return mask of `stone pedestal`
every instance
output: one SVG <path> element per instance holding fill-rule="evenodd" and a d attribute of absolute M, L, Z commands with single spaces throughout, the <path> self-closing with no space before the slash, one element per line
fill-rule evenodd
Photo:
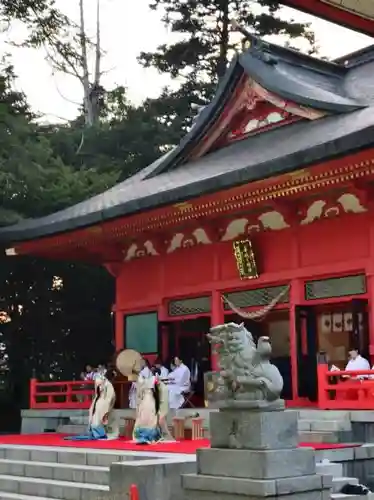
<path fill-rule="evenodd" d="M 332 476 L 324 476 L 316 474 L 314 450 L 307 448 L 297 448 L 297 411 L 254 409 L 246 409 L 242 408 L 225 408 L 216 413 L 210 413 L 211 444 L 213 448 L 197 450 L 197 473 L 181 476 L 186 500 L 217 500 L 217 494 L 221 500 L 240 500 L 240 496 L 254 500 L 281 496 L 283 500 L 329 500 L 332 481 Z"/>

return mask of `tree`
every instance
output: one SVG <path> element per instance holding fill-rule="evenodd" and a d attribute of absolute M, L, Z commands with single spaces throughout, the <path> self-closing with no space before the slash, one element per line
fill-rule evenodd
<path fill-rule="evenodd" d="M 176 104 L 181 99 L 178 112 L 183 132 L 191 123 L 191 118 L 200 107 L 208 103 L 213 96 L 218 80 L 224 76 L 229 61 L 234 53 L 240 46 L 240 36 L 230 28 L 232 18 L 254 35 L 264 38 L 278 36 L 290 43 L 301 39 L 307 42 L 307 48 L 314 47 L 314 35 L 306 24 L 298 23 L 293 20 L 285 21 L 282 16 L 282 10 L 277 1 L 271 0 L 250 0 L 246 1 L 230 0 L 154 0 L 150 7 L 164 12 L 163 21 L 170 31 L 180 35 L 179 41 L 159 46 L 155 52 L 141 53 L 139 60 L 146 67 L 156 67 L 160 72 L 170 74 L 173 79 L 181 82 L 180 90 L 164 93 L 162 99 Z"/>
<path fill-rule="evenodd" d="M 83 110 L 84 122 L 86 127 L 91 127 L 99 121 L 102 102 L 105 91 L 101 84 L 102 71 L 101 66 L 102 55 L 101 42 L 100 19 L 100 10 L 101 0 L 96 0 L 96 26 L 95 41 L 91 40 L 86 31 L 84 0 L 77 0 L 79 7 L 79 21 L 76 23 L 69 19 L 65 25 L 65 29 L 60 31 L 58 36 L 54 36 L 49 37 L 44 45 L 47 53 L 47 57 L 54 71 L 63 73 L 79 80 L 82 86 L 83 94 Z M 91 75 L 89 68 L 89 61 L 92 50 L 94 54 L 94 69 Z"/>
<path fill-rule="evenodd" d="M 25 26 L 27 35 L 23 43 L 24 46 L 38 47 L 48 39 L 57 35 L 62 28 L 69 24 L 67 17 L 62 14 L 55 6 L 55 0 L 0 0 L 0 22 L 5 29 L 15 21 L 19 21 Z"/>
<path fill-rule="evenodd" d="M 98 122 L 104 90 L 101 85 L 100 80 L 102 75 L 101 66 L 102 53 L 101 48 L 100 17 L 100 0 L 96 0 L 96 27 L 95 42 L 91 41 L 87 35 L 85 23 L 84 0 L 77 0 L 79 8 L 79 20 L 75 22 L 55 7 L 55 0 L 0 0 L 0 22 L 10 26 L 15 20 L 23 23 L 28 34 L 21 45 L 38 48 L 43 47 L 54 71 L 64 73 L 78 79 L 82 85 L 83 93 L 83 111 L 86 127 Z M 90 55 L 92 48 L 94 52 L 94 70 L 92 76 L 89 70 L 89 63 Z"/>
<path fill-rule="evenodd" d="M 24 94 L 11 90 L 14 77 L 12 66 L 4 64 L 3 71 L 0 75 L 0 120 L 3 125 L 0 129 L 0 225 L 15 222 L 24 217 L 39 217 L 66 207 L 108 189 L 116 182 L 119 176 L 119 170 L 108 169 L 104 172 L 99 169 L 97 164 L 88 169 L 76 169 L 67 163 L 53 150 L 53 146 L 46 135 L 32 121 L 33 116 L 29 109 Z"/>
<path fill-rule="evenodd" d="M 5 62 L 0 71 L 0 122 L 5 125 L 0 128 L 0 223 L 7 224 L 29 217 L 39 217 L 74 204 L 112 186 L 119 177 L 123 179 L 155 160 L 174 142 L 174 136 L 169 134 L 168 124 L 152 116 L 153 110 L 150 103 L 137 107 L 128 102 L 125 89 L 121 87 L 105 94 L 99 123 L 85 130 L 85 142 L 77 153 L 81 139 L 81 120 L 63 126 L 41 126 L 33 122 L 34 117 L 23 94 L 14 90 L 14 76 L 12 67 Z M 27 407 L 28 381 L 34 372 L 39 379 L 70 379 L 78 376 L 85 362 L 100 363 L 109 359 L 114 349 L 112 343 L 113 331 L 111 308 L 114 301 L 114 281 L 106 270 L 76 263 L 54 262 L 32 257 L 7 258 L 0 256 L 0 405 L 11 404 L 21 407 Z"/>
<path fill-rule="evenodd" d="M 65 126 L 52 126 L 43 127 L 43 132 L 47 137 L 55 153 L 64 163 L 80 171 L 94 169 L 103 173 L 108 172 L 120 172 L 118 180 L 122 180 L 134 174 L 154 161 L 178 142 L 173 128 L 167 123 L 162 120 L 161 109 L 150 100 L 139 106 L 133 105 L 128 99 L 125 88 L 121 86 L 105 93 L 101 107 L 99 123 L 85 130 L 83 144 L 81 144 L 82 137 L 81 128 L 81 116 L 76 123 L 71 123 Z"/>
<path fill-rule="evenodd" d="M 114 287 L 112 279 L 105 270 L 70 263 L 54 262 L 28 257 L 6 258 L 2 253 L 0 269 L 0 388 L 3 396 L 24 408 L 27 404 L 28 381 L 34 370 L 39 377 L 71 378 L 76 374 L 84 361 L 98 362 L 110 355 L 112 334 L 111 306 L 113 302 Z M 81 201 L 110 187 L 116 182 L 120 170 L 101 170 L 97 164 L 85 169 L 78 169 L 65 163 L 55 150 L 49 136 L 32 121 L 33 117 L 24 95 L 13 90 L 14 75 L 12 67 L 5 61 L 0 71 L 0 185 L 0 224 L 14 223 L 23 218 L 43 216 Z M 92 285 L 87 289 L 87 281 Z"/>

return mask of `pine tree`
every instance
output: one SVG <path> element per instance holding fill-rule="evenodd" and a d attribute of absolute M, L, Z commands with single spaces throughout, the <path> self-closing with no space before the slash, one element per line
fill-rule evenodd
<path fill-rule="evenodd" d="M 170 120 L 175 125 L 182 123 L 182 130 L 191 123 L 189 119 L 195 114 L 197 109 L 210 101 L 213 95 L 218 81 L 225 73 L 228 64 L 235 50 L 240 49 L 243 36 L 231 29 L 231 21 L 234 20 L 248 31 L 259 37 L 272 40 L 276 39 L 289 45 L 302 41 L 305 49 L 311 51 L 314 47 L 315 41 L 309 25 L 295 22 L 294 20 L 285 20 L 284 11 L 277 1 L 269 0 L 232 1 L 228 0 L 154 0 L 150 9 L 164 11 L 162 20 L 171 32 L 182 35 L 178 41 L 159 46 L 155 52 L 141 53 L 139 60 L 146 67 L 155 67 L 162 73 L 169 73 L 172 78 L 181 82 L 180 90 L 164 92 L 161 101 L 178 107 L 178 115 Z"/>
<path fill-rule="evenodd" d="M 57 9 L 54 0 L 0 0 L 0 21 L 4 30 L 15 21 L 20 22 L 26 29 L 27 34 L 22 44 L 26 46 L 38 47 L 53 38 L 60 32 L 61 28 L 69 26 L 69 19 Z"/>

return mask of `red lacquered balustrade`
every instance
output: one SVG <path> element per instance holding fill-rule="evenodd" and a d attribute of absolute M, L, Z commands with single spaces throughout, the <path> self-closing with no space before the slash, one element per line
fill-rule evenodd
<path fill-rule="evenodd" d="M 318 364 L 318 409 L 349 410 L 369 410 L 374 409 L 374 370 L 356 371 L 329 371 L 327 364 Z"/>
<path fill-rule="evenodd" d="M 94 391 L 94 382 L 90 381 L 69 381 L 47 382 L 39 382 L 34 378 L 30 380 L 30 409 L 87 409 L 90 407 Z M 116 407 L 120 408 L 124 408 L 128 407 L 128 394 L 131 383 L 123 380 L 113 382 L 116 391 L 117 401 Z"/>
<path fill-rule="evenodd" d="M 315 407 L 321 409 L 348 410 L 369 410 L 374 409 L 374 370 L 360 371 L 329 371 L 327 364 L 318 364 L 318 402 L 315 403 Z M 87 381 L 40 382 L 35 379 L 30 380 L 30 409 L 88 409 L 91 403 L 95 383 Z M 124 380 L 119 380 L 114 382 L 117 397 L 116 408 L 128 408 L 128 394 L 131 382 Z M 293 404 L 287 404 L 290 408 Z"/>

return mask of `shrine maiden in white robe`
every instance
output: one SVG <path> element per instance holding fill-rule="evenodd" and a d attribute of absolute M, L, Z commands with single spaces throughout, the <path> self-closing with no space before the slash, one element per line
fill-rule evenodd
<path fill-rule="evenodd" d="M 129 394 L 129 408 L 134 409 L 138 408 L 137 407 L 137 382 L 133 382 L 130 389 Z M 144 378 L 149 378 L 153 375 L 152 374 L 151 370 L 146 366 L 140 371 L 139 376 L 140 376 Z"/>
<path fill-rule="evenodd" d="M 180 408 L 183 404 L 185 400 L 183 394 L 189 391 L 191 386 L 191 374 L 189 369 L 186 365 L 182 363 L 171 372 L 168 377 L 169 381 L 168 385 L 169 397 L 169 407 L 172 409 L 176 409 Z"/>

